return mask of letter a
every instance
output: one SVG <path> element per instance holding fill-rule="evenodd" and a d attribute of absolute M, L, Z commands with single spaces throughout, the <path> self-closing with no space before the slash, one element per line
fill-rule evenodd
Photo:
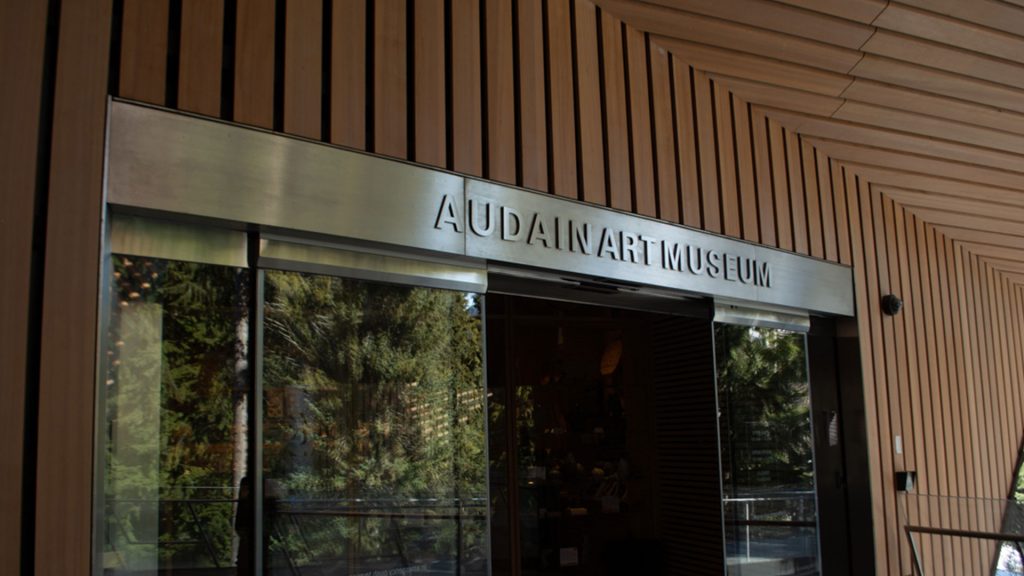
<path fill-rule="evenodd" d="M 449 224 L 452 226 L 453 230 L 459 233 L 463 233 L 463 226 L 457 210 L 456 204 L 452 199 L 450 195 L 445 194 L 442 199 L 435 223 L 435 229 L 442 229 L 444 225 Z"/>

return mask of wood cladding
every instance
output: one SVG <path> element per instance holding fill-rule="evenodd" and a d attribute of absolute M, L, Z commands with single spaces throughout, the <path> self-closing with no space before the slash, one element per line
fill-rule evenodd
<path fill-rule="evenodd" d="M 36 571 L 41 574 L 86 573 L 89 558 L 92 413 L 95 313 L 97 264 L 104 102 L 108 85 L 119 96 L 404 159 L 666 220 L 853 266 L 868 438 L 877 573 L 909 573 L 909 550 L 900 528 L 893 472 L 917 469 L 922 493 L 998 498 L 1006 496 L 1024 422 L 1021 396 L 1024 301 L 1021 249 L 1019 156 L 1024 123 L 1017 81 L 989 82 L 1020 51 L 1006 51 L 1005 34 L 978 27 L 1006 28 L 1021 11 L 987 0 L 969 13 L 957 4 L 906 0 L 943 16 L 880 0 L 850 2 L 666 0 L 646 3 L 578 0 L 206 0 L 65 0 L 61 5 L 49 187 L 40 388 Z M 972 574 L 989 570 L 992 550 L 976 543 L 924 541 L 931 574 Z M 921 35 L 933 43 L 955 38 L 991 56 L 979 70 L 965 70 L 961 54 L 938 63 L 907 35 Z M 27 289 L 6 279 L 2 342 L 18 342 L 26 333 Z M 43 48 L 38 38 L 24 44 L 36 59 L 3 63 L 4 71 L 38 87 Z M 5 227 L 17 265 L 27 266 L 29 229 Z M 891 291 L 908 303 L 897 317 L 882 316 L 878 299 Z M 19 180 L 17 199 L 5 198 L 5 214 L 26 210 L 27 182 Z M 15 530 L 16 506 L 4 499 L 2 535 Z M 23 362 L 17 346 L 3 345 L 3 370 Z M 19 462 L 20 436 L 5 435 L 4 454 Z M 41 113 L 33 104 L 9 104 L 34 123 Z M 708 24 L 692 33 L 663 24 L 673 20 Z M 875 26 L 891 29 L 859 55 L 884 9 Z M 36 159 L 4 153 L 12 165 L 34 166 Z M 34 25 L 18 33 L 41 33 L 36 12 Z M 6 178 L 30 178 L 18 172 L 0 171 Z M 24 140 L 11 150 L 28 155 Z"/>
<path fill-rule="evenodd" d="M 46 40 L 47 13 L 44 3 L 0 3 L 0 69 L 23 80 L 25 84 L 20 90 L 13 82 L 0 90 L 0 155 L 0 247 L 0 265 L 4 271 L 0 288 L 0 383 L 0 457 L 5 472 L 0 475 L 0 558 L 5 558 L 5 569 L 18 575 L 31 566 L 31 559 L 21 559 L 23 511 L 31 514 L 32 502 L 23 502 L 23 460 L 26 456 L 25 431 L 30 351 L 31 301 L 33 270 L 32 252 L 36 201 L 36 164 L 39 159 L 39 126 L 42 103 L 43 58 L 25 58 L 24 54 L 43 54 Z"/>

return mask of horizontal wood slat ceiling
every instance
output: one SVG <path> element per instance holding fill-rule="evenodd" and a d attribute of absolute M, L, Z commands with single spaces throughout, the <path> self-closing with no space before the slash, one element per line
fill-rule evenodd
<path fill-rule="evenodd" d="M 975 216 L 960 220 L 957 228 L 944 228 L 954 241 L 969 241 L 977 237 L 972 231 L 989 232 L 988 218 L 998 217 L 1000 230 L 1024 232 L 1024 212 L 1004 208 L 1024 202 L 1024 9 L 994 0 L 817 1 L 803 0 L 716 2 L 709 0 L 597 0 L 598 6 L 653 35 L 654 42 L 711 77 L 779 123 L 801 135 L 870 182 L 891 183 L 915 191 L 915 207 L 943 207 L 940 225 L 960 214 Z M 1024 262 L 1023 251 L 1005 255 L 1004 261 Z M 995 245 L 1017 244 L 1012 240 L 987 239 Z M 895 200 L 909 196 L 892 192 Z M 994 269 L 1006 268 L 995 261 Z"/>

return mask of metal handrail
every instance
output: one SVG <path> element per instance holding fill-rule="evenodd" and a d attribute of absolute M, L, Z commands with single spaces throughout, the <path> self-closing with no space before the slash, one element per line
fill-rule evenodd
<path fill-rule="evenodd" d="M 981 540 L 1016 544 L 1019 550 L 1024 554 L 1024 533 L 1015 530 L 1020 528 L 1019 524 L 1009 523 L 1012 519 L 1020 520 L 1021 504 L 1011 499 L 1002 499 L 946 496 L 904 493 L 905 498 L 901 506 L 903 529 L 911 550 L 912 568 L 916 576 L 925 576 L 924 564 L 915 534 Z M 925 504 L 931 499 L 933 503 L 931 509 L 934 514 L 937 510 L 947 521 L 956 518 L 969 525 L 965 527 L 941 527 L 925 525 L 919 522 L 912 523 L 909 502 L 913 498 L 919 498 L 918 509 L 924 510 L 930 508 Z M 992 509 L 977 508 L 963 516 L 965 510 L 956 511 L 950 503 L 969 504 L 976 506 L 990 504 Z M 970 526 L 978 520 L 979 516 L 994 529 L 985 530 L 986 526 Z M 934 508 L 939 502 L 943 508 Z M 1001 528 L 996 528 L 996 524 L 1002 524 Z"/>

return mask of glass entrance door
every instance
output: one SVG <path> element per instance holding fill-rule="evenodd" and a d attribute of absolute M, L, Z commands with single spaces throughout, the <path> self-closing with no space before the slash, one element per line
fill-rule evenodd
<path fill-rule="evenodd" d="M 269 574 L 487 574 L 487 495 L 480 299 L 474 294 L 291 272 L 269 271 L 265 275 L 263 369 L 264 560 Z"/>
<path fill-rule="evenodd" d="M 812 432 L 805 335 L 787 330 L 716 323 L 715 333 L 724 519 L 727 573 L 736 576 L 750 574 L 778 576 L 819 575 L 818 538 Z"/>
<path fill-rule="evenodd" d="M 461 290 L 329 275 L 262 269 L 115 253 L 106 272 L 110 287 L 101 357 L 100 484 L 97 563 L 103 574 L 276 575 L 485 574 L 489 571 L 485 407 L 483 371 L 482 295 Z"/>

